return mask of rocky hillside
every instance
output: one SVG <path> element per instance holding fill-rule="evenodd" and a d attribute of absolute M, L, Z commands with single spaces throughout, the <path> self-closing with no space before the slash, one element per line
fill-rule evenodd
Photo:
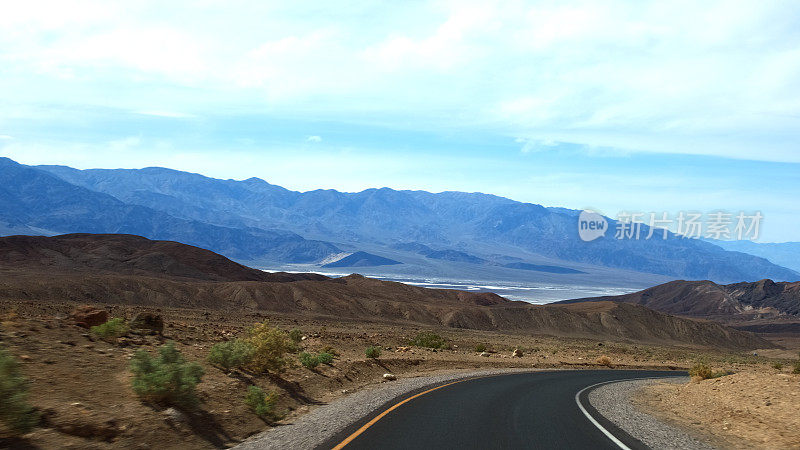
<path fill-rule="evenodd" d="M 718 324 L 675 317 L 636 305 L 622 305 L 610 303 L 540 306 L 510 301 L 494 294 L 425 288 L 353 275 L 336 279 L 314 276 L 295 276 L 294 280 L 259 278 L 257 273 L 210 252 L 176 243 L 155 242 L 132 236 L 81 235 L 50 238 L 2 238 L 0 245 L 0 299 L 48 302 L 91 302 L 115 304 L 195 308 L 211 310 L 260 311 L 307 317 L 349 318 L 367 322 L 418 324 L 464 328 L 680 345 L 709 346 L 734 349 L 771 347 L 770 343 L 750 333 L 731 329 Z"/>
<path fill-rule="evenodd" d="M 666 313 L 684 316 L 717 320 L 727 323 L 743 324 L 749 322 L 763 323 L 770 321 L 784 323 L 788 321 L 800 321 L 800 282 L 777 282 L 767 279 L 754 282 L 744 282 L 722 285 L 709 281 L 675 281 L 656 286 L 631 294 L 570 300 L 562 303 L 605 301 L 623 302 L 640 305 Z"/>
<path fill-rule="evenodd" d="M 268 273 L 241 265 L 209 250 L 170 241 L 156 241 L 133 235 L 70 234 L 52 237 L 32 236 L 13 236 L 0 238 L 0 269 L 7 273 L 25 273 L 46 271 L 53 274 L 90 273 L 96 275 L 104 274 L 131 275 L 177 279 L 187 279 L 209 281 L 295 281 L 303 279 L 323 280 L 328 278 L 315 274 Z"/>

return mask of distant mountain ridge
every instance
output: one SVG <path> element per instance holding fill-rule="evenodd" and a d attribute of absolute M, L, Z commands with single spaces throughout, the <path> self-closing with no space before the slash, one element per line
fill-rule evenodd
<path fill-rule="evenodd" d="M 296 192 L 253 178 L 242 181 L 212 179 L 201 175 L 160 168 L 79 170 L 61 166 L 24 167 L 6 159 L 0 162 L 0 178 L 26 169 L 27 176 L 15 178 L 15 188 L 0 192 L 0 205 L 10 205 L 0 211 L 0 231 L 19 229 L 21 234 L 41 234 L 42 229 L 57 232 L 121 232 L 194 244 L 245 261 L 320 263 L 336 253 L 363 251 L 406 264 L 414 264 L 413 255 L 458 267 L 485 267 L 531 273 L 539 266 L 555 276 L 583 277 L 586 265 L 684 278 L 734 281 L 763 279 L 797 280 L 800 274 L 755 256 L 725 250 L 706 242 L 670 236 L 669 240 L 617 240 L 610 236 L 586 243 L 578 238 L 575 211 L 549 208 L 486 194 L 457 192 L 398 191 L 386 188 L 347 193 L 330 190 Z M 402 243 L 418 244 L 422 250 L 398 250 L 392 247 Z M 45 198 L 49 206 L 36 208 L 32 203 Z M 47 183 L 31 182 L 47 178 Z"/>

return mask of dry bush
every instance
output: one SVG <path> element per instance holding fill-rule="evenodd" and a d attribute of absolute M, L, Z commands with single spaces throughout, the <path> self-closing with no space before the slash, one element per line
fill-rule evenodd
<path fill-rule="evenodd" d="M 254 371 L 258 373 L 271 372 L 277 372 L 283 369 L 286 365 L 285 354 L 296 351 L 296 346 L 287 332 L 271 326 L 266 322 L 253 326 L 246 341 L 252 346 L 253 350 L 249 366 Z"/>
<path fill-rule="evenodd" d="M 600 355 L 596 360 L 597 364 L 609 367 L 609 368 L 613 366 L 611 359 L 608 356 L 604 355 Z"/>

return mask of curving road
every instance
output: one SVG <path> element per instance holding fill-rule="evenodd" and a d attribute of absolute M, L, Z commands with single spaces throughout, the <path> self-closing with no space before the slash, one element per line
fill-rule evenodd
<path fill-rule="evenodd" d="M 584 398 L 588 389 L 581 394 L 580 404 L 587 411 L 583 412 L 576 401 L 578 393 L 590 386 L 604 382 L 636 378 L 686 376 L 685 372 L 628 371 L 623 370 L 586 370 L 519 373 L 470 379 L 424 390 L 389 404 L 369 417 L 364 418 L 324 444 L 322 448 L 371 449 L 515 449 L 534 448 L 594 449 L 645 448 L 641 444 L 597 414 Z M 596 424 L 586 416 L 588 412 Z"/>

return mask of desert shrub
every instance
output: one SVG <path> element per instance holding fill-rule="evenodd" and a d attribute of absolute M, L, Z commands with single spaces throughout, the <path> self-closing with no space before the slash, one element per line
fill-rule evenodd
<path fill-rule="evenodd" d="M 324 352 L 317 354 L 317 358 L 320 364 L 327 364 L 331 365 L 334 359 L 334 355 L 330 353 Z"/>
<path fill-rule="evenodd" d="M 334 349 L 333 347 L 328 345 L 329 346 L 325 346 L 322 350 L 322 353 L 326 353 L 331 355 L 335 357 L 341 356 L 339 352 Z"/>
<path fill-rule="evenodd" d="M 702 363 L 698 363 L 693 366 L 689 371 L 690 376 L 699 378 L 703 380 L 713 378 L 714 373 L 711 368 L 707 365 Z"/>
<path fill-rule="evenodd" d="M 249 366 L 256 372 L 262 373 L 270 371 L 275 372 L 282 370 L 286 366 L 285 354 L 296 351 L 296 346 L 287 332 L 270 326 L 266 322 L 256 325 L 250 330 L 247 342 L 252 346 L 253 350 L 252 357 Z"/>
<path fill-rule="evenodd" d="M 370 346 L 365 349 L 365 354 L 368 358 L 372 358 L 374 359 L 379 357 L 381 353 L 381 348 L 378 346 Z"/>
<path fill-rule="evenodd" d="M 203 369 L 199 364 L 192 362 L 186 362 L 182 354 L 175 347 L 172 341 L 159 348 L 157 357 L 153 357 L 145 351 L 141 350 L 134 354 L 131 364 L 131 369 L 133 376 L 132 386 L 135 393 L 144 400 L 152 402 L 173 405 L 186 408 L 194 407 L 198 402 L 195 392 L 196 386 L 200 381 L 203 374 Z"/>
<path fill-rule="evenodd" d="M 272 418 L 277 397 L 276 394 L 272 393 L 267 394 L 260 388 L 256 386 L 249 386 L 247 394 L 245 398 L 245 402 L 253 411 L 257 415 L 264 418 Z"/>
<path fill-rule="evenodd" d="M 773 368 L 780 371 L 781 370 L 783 369 L 783 364 L 779 362 L 774 362 L 772 365 Z"/>
<path fill-rule="evenodd" d="M 237 339 L 215 344 L 211 349 L 207 360 L 212 364 L 220 367 L 229 372 L 231 369 L 241 367 L 249 363 L 252 359 L 254 350 L 251 344 L 242 340 Z"/>
<path fill-rule="evenodd" d="M 612 362 L 611 360 L 608 356 L 602 355 L 596 359 L 596 363 L 603 366 L 612 367 Z"/>
<path fill-rule="evenodd" d="M 100 325 L 94 326 L 90 328 L 91 333 L 96 335 L 103 339 L 115 339 L 126 334 L 129 331 L 127 326 L 122 318 L 113 318 Z"/>
<path fill-rule="evenodd" d="M 303 334 L 301 330 L 295 328 L 289 331 L 289 336 L 291 340 L 295 343 L 298 343 L 302 341 Z"/>
<path fill-rule="evenodd" d="M 0 419 L 14 434 L 23 434 L 28 432 L 38 423 L 38 413 L 27 403 L 28 387 L 29 381 L 21 374 L 17 360 L 5 350 L 0 349 Z"/>
<path fill-rule="evenodd" d="M 487 350 L 487 346 L 484 344 L 476 344 L 474 348 L 475 352 L 481 353 L 486 351 Z"/>
<path fill-rule="evenodd" d="M 726 370 L 714 371 L 707 365 L 703 363 L 698 363 L 693 366 L 689 371 L 690 376 L 698 378 L 702 380 L 721 377 L 732 374 Z"/>
<path fill-rule="evenodd" d="M 420 332 L 411 342 L 411 344 L 420 347 L 436 349 L 449 347 L 445 339 L 439 335 L 432 332 Z"/>
<path fill-rule="evenodd" d="M 795 374 L 800 374 L 800 359 L 793 363 L 793 368 L 792 373 Z"/>
<path fill-rule="evenodd" d="M 318 366 L 320 362 L 317 356 L 307 352 L 301 352 L 298 356 L 299 360 L 303 366 L 309 369 L 313 369 Z"/>

